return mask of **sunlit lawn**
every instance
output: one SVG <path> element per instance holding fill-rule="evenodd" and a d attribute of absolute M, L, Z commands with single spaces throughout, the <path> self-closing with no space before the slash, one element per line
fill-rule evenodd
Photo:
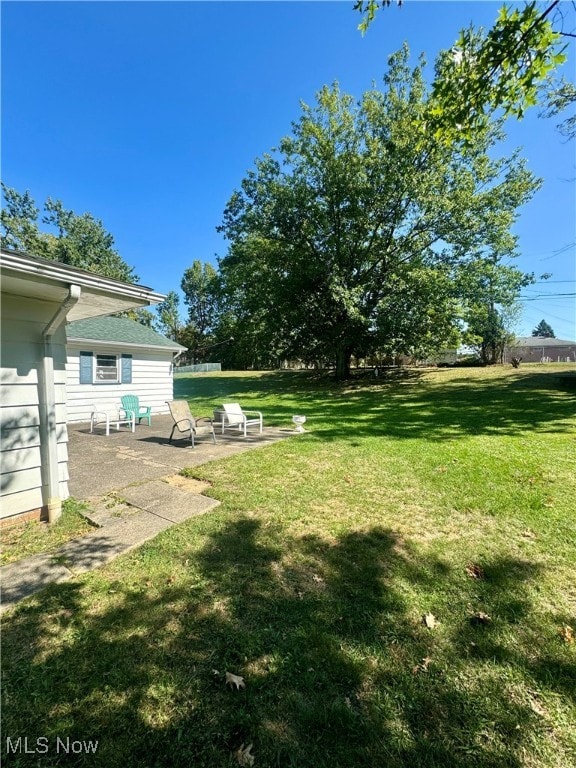
<path fill-rule="evenodd" d="M 305 372 L 200 375 L 177 378 L 175 395 L 189 397 L 194 414 L 203 415 L 227 400 L 263 410 L 266 424 L 289 428 L 294 412 L 307 415 L 307 434 L 194 469 L 190 475 L 211 481 L 210 494 L 222 501 L 220 509 L 166 531 L 145 546 L 102 569 L 33 597 L 3 618 L 3 751 L 7 736 L 50 737 L 47 754 L 9 756 L 12 765 L 177 766 L 214 768 L 243 764 L 239 747 L 253 744 L 254 766 L 500 768 L 576 766 L 576 515 L 576 392 L 573 381 L 560 376 L 572 368 L 552 365 L 419 372 L 339 386 Z M 99 741 L 96 754 L 61 755 L 52 748 L 57 736 Z M 245 688 L 225 684 L 226 671 L 244 677 Z"/>

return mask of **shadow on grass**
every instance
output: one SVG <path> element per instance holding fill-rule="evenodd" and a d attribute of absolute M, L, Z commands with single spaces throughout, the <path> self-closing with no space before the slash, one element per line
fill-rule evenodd
<path fill-rule="evenodd" d="M 406 546 L 391 531 L 379 528 L 347 534 L 328 542 L 313 536 L 285 541 L 276 529 L 248 517 L 229 522 L 207 539 L 201 551 L 186 550 L 186 526 L 180 529 L 181 544 L 165 535 L 141 551 L 140 558 L 177 552 L 177 575 L 147 581 L 145 564 L 127 566 L 122 581 L 99 584 L 102 597 L 77 583 L 53 587 L 5 619 L 3 633 L 4 697 L 4 750 L 21 735 L 33 746 L 39 736 L 48 738 L 49 750 L 34 757 L 36 765 L 147 766 L 231 766 L 238 747 L 253 742 L 258 766 L 358 766 L 482 768 L 551 764 L 541 759 L 551 748 L 549 726 L 530 704 L 528 692 L 538 690 L 575 697 L 576 666 L 558 640 L 543 633 L 539 645 L 509 638 L 511 628 L 537 620 L 526 589 L 539 577 L 538 567 L 518 560 L 491 563 L 480 585 L 436 559 Z M 454 592 L 453 618 L 446 616 L 434 631 L 424 627 L 413 594 L 426 598 L 440 589 Z M 100 742 L 94 755 L 56 753 L 56 738 Z M 478 603 L 494 620 L 479 628 L 469 621 L 469 605 Z M 225 671 L 244 676 L 247 688 L 238 690 L 225 684 Z M 30 756 L 12 751 L 10 765 L 31 765 Z"/>
<path fill-rule="evenodd" d="M 217 405 L 227 399 L 241 400 L 245 407 L 262 409 L 266 423 L 289 424 L 295 411 L 306 415 L 312 436 L 323 440 L 341 438 L 344 430 L 357 437 L 380 435 L 401 439 L 428 437 L 434 439 L 450 439 L 468 434 L 511 435 L 530 430 L 547 432 L 574 431 L 570 421 L 576 414 L 576 393 L 567 389 L 562 376 L 555 372 L 503 374 L 499 377 L 471 378 L 464 373 L 443 381 L 440 372 L 434 381 L 422 380 L 423 371 L 414 370 L 370 382 L 357 380 L 342 386 L 328 380 L 312 376 L 307 372 L 281 372 L 249 377 L 231 374 L 214 378 L 183 378 L 174 380 L 179 396 L 204 402 L 209 398 Z"/>

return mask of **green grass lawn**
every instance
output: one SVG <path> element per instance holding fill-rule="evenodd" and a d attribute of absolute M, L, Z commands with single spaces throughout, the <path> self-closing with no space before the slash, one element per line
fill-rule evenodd
<path fill-rule="evenodd" d="M 566 366 L 526 366 L 519 368 L 416 371 L 339 386 L 306 372 L 191 375 L 176 379 L 175 396 L 189 398 L 194 414 L 204 415 L 228 399 L 263 411 L 266 424 L 289 428 L 294 412 L 307 415 L 307 434 L 190 470 L 190 475 L 211 482 L 210 494 L 223 502 L 218 510 L 175 527 L 104 568 L 30 598 L 3 619 L 3 752 L 9 737 L 48 738 L 46 754 L 9 754 L 10 765 L 171 766 L 216 768 L 251 764 L 237 749 L 253 744 L 254 766 L 429 768 L 565 768 L 576 765 L 576 504 L 576 394 Z M 65 754 L 57 740 L 99 741 L 95 754 Z M 226 683 L 226 672 L 241 676 L 246 687 Z"/>
<path fill-rule="evenodd" d="M 80 537 L 94 529 L 83 514 L 87 507 L 83 502 L 70 498 L 63 502 L 62 515 L 55 524 L 50 525 L 46 522 L 30 521 L 23 524 L 16 524 L 3 530 L 0 535 L 0 565 L 5 565 L 37 554 L 51 551 L 72 539 Z"/>

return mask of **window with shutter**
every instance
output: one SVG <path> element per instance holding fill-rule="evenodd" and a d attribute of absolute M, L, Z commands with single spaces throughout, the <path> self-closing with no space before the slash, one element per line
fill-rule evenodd
<path fill-rule="evenodd" d="M 121 361 L 121 382 L 124 384 L 132 384 L 132 355 L 128 354 L 122 354 Z"/>
<path fill-rule="evenodd" d="M 92 352 L 80 352 L 79 364 L 80 384 L 92 384 L 93 380 L 93 356 Z"/>
<path fill-rule="evenodd" d="M 88 352 L 80 352 L 80 384 L 106 384 L 115 383 L 132 384 L 132 355 L 128 354 L 117 355 L 115 354 L 104 354 Z"/>

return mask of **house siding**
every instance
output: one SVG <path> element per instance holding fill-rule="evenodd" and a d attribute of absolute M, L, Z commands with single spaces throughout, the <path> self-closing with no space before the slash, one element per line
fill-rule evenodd
<path fill-rule="evenodd" d="M 172 351 L 150 350 L 134 347 L 100 344 L 92 346 L 90 342 L 69 341 L 67 348 L 66 376 L 68 422 L 89 422 L 91 413 L 94 409 L 114 414 L 120 404 L 120 397 L 124 394 L 136 394 L 143 405 L 151 406 L 153 414 L 169 413 L 166 401 L 173 399 L 173 358 Z M 80 352 L 91 352 L 95 354 L 132 354 L 132 382 L 128 384 L 115 383 L 95 384 L 80 384 Z"/>
<path fill-rule="evenodd" d="M 46 502 L 42 474 L 40 440 L 40 386 L 44 349 L 42 333 L 58 308 L 59 304 L 30 298 L 24 299 L 2 293 L 2 313 L 1 341 L 2 349 L 1 372 L 2 399 L 0 406 L 1 503 L 0 514 L 1 520 L 35 509 L 42 509 Z M 56 398 L 55 421 L 58 449 L 58 466 L 61 499 L 68 497 L 67 442 L 66 420 L 65 335 L 63 327 L 55 333 L 52 342 Z"/>
<path fill-rule="evenodd" d="M 506 348 L 506 359 L 509 360 L 513 357 L 519 357 L 525 362 L 542 362 L 546 361 L 559 362 L 576 362 L 576 344 L 564 344 L 566 345 L 541 343 L 537 345 L 531 345 L 519 344 L 512 346 Z"/>

